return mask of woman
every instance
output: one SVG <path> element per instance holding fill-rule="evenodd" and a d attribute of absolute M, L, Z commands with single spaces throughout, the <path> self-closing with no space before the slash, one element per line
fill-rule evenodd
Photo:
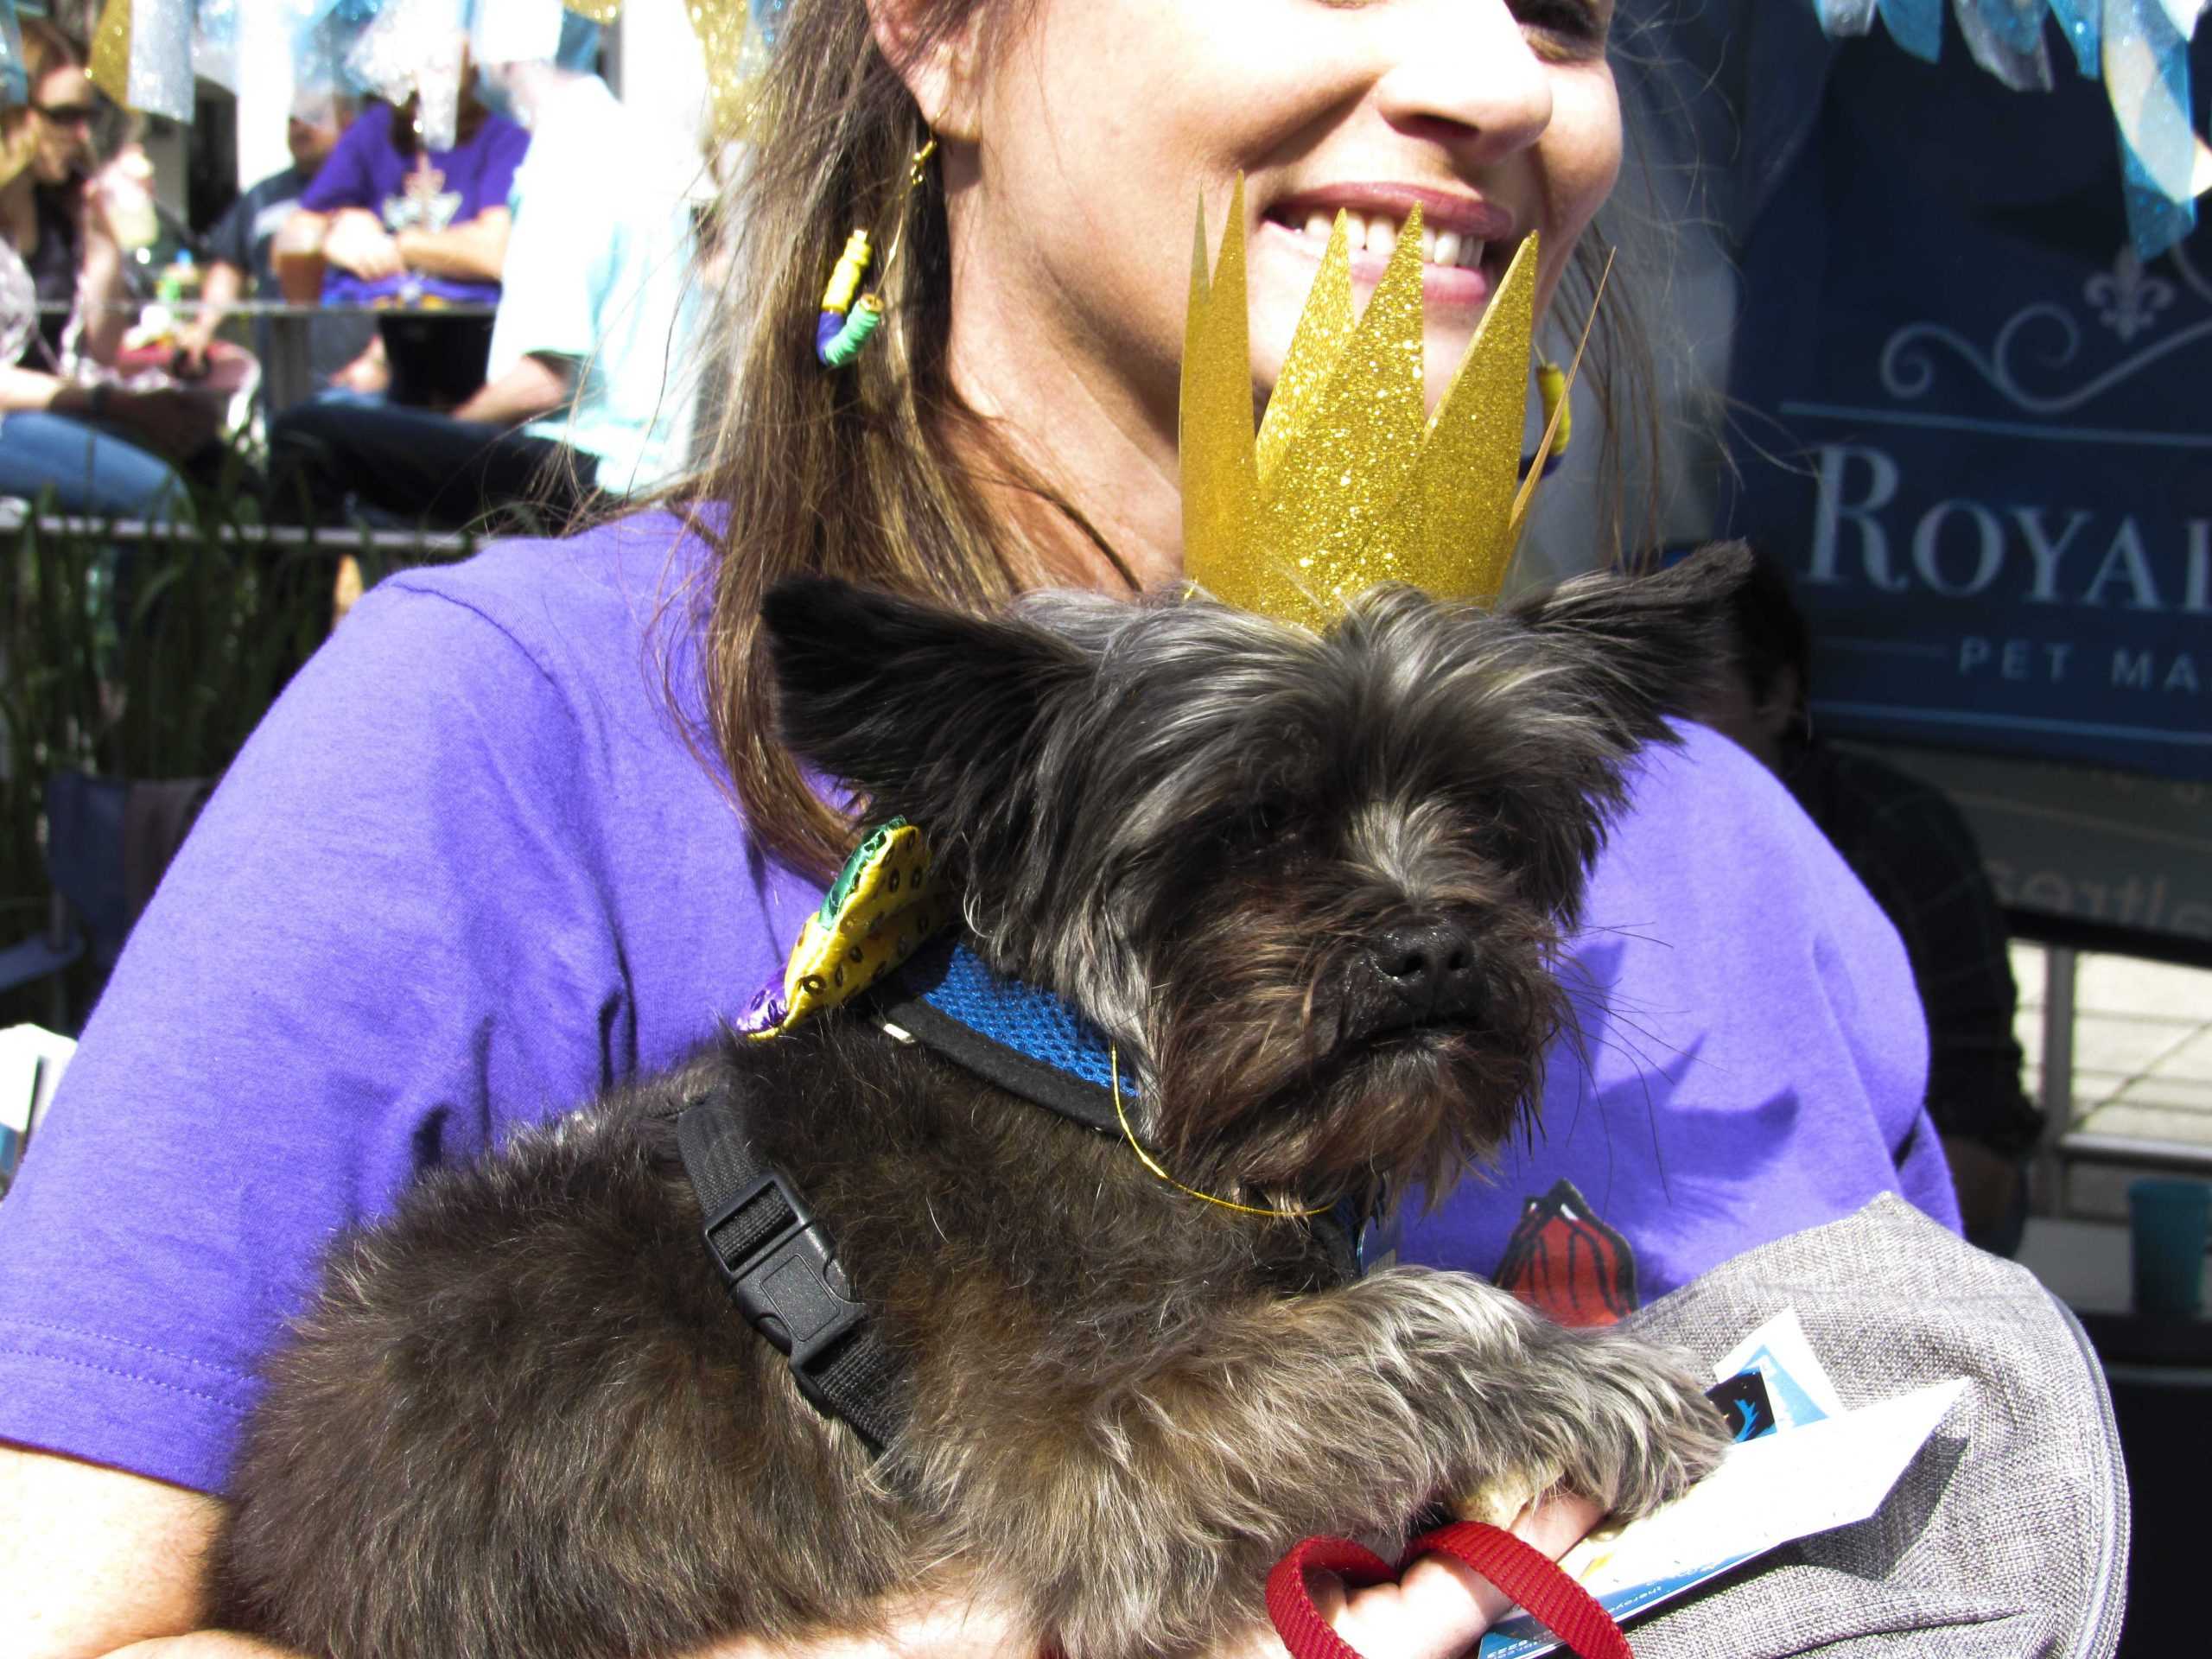
<path fill-rule="evenodd" d="M 1218 223 L 1239 172 L 1248 178 L 1255 378 L 1270 385 L 1317 263 L 1311 223 L 1343 207 L 1362 219 L 1364 281 L 1412 202 L 1460 245 L 1428 278 L 1431 389 L 1459 359 L 1510 245 L 1541 229 L 1548 296 L 1614 177 L 1622 143 L 1601 0 L 793 0 L 781 11 L 730 295 L 741 369 L 694 522 L 646 517 L 383 584 L 306 670 L 235 766 L 143 922 L 0 1221 L 0 1327 L 29 1359 L 0 1359 L 0 1435 L 23 1446 L 2 1465 L 0 1610 L 38 1655 L 93 1655 L 194 1627 L 195 1547 L 208 1535 L 254 1362 L 303 1293 L 316 1243 L 349 1217 L 381 1209 L 413 1173 L 696 1045 L 768 977 L 849 835 L 773 741 L 754 618 L 767 584 L 807 569 L 980 606 L 1047 580 L 1118 590 L 1173 581 L 1179 556 L 1174 413 L 1194 200 Z M 1662 880 L 1670 908 L 1762 905 L 1768 926 L 1806 931 L 1752 986 L 1729 982 L 1726 939 L 1656 965 L 1717 1002 L 1757 995 L 1790 1010 L 1806 1084 L 1777 1111 L 1718 1065 L 1694 1078 L 1674 1051 L 1738 1053 L 1736 1013 L 1672 1001 L 1662 978 L 1601 980 L 1615 1015 L 1645 1031 L 1670 1085 L 1613 1142 L 1664 1138 L 1678 1118 L 1778 1137 L 1817 1117 L 1852 1146 L 1815 1173 L 1829 1214 L 1942 1169 L 1920 1126 L 1912 989 L 1894 939 L 1772 783 L 1722 739 L 1693 732 L 1685 753 L 1654 761 L 1608 859 L 1628 872 L 1595 918 L 1661 938 L 1676 919 L 1638 901 L 1636 881 Z M 902 249 L 886 278 L 893 321 L 852 371 L 827 375 L 813 356 L 823 276 L 855 222 Z M 1373 1654 L 1458 1652 L 1478 1616 L 1455 1571 L 1434 1565 L 1348 1609 Z M 1793 1224 L 1669 1162 L 1683 1208 L 1721 1212 L 1669 1270 L 1696 1268 Z M 909 1650 L 980 1651 L 987 1643 L 917 1609 Z M 251 1652 L 207 1638 L 134 1649 L 134 1659 Z M 1742 894 L 1743 844 L 1786 891 Z M 904 183 L 925 130 L 940 148 L 920 188 Z M 1586 1123 L 1568 1058 L 1559 1132 Z"/>
<path fill-rule="evenodd" d="M 47 489 L 63 512 L 140 519 L 156 518 L 182 495 L 182 482 L 170 462 L 188 458 L 214 436 L 219 407 L 208 397 L 170 389 L 130 391 L 99 383 L 82 386 L 64 377 L 65 337 L 73 323 L 79 329 L 78 349 L 97 362 L 111 360 L 127 322 L 121 257 L 95 191 L 86 187 L 95 93 L 74 46 L 44 20 L 25 16 L 21 24 L 29 102 L 0 112 L 0 346 L 13 342 L 0 373 L 0 494 L 35 499 Z"/>

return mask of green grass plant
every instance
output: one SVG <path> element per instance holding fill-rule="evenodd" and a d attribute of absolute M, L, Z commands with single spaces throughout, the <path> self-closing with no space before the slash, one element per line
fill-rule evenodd
<path fill-rule="evenodd" d="M 48 775 L 69 768 L 130 780 L 218 778 L 283 685 L 329 632 L 338 560 L 351 551 L 372 583 L 397 565 L 450 559 L 457 554 L 369 547 L 359 534 L 334 530 L 295 544 L 262 537 L 262 506 L 231 468 L 213 488 L 196 489 L 172 521 L 137 535 L 93 521 L 60 521 L 40 505 L 0 522 L 0 946 L 43 927 L 49 910 L 42 796 Z M 0 995 L 0 1025 L 52 1016 L 48 987 Z M 73 1020 L 80 1018 L 97 983 L 89 964 L 79 964 L 64 989 Z"/>

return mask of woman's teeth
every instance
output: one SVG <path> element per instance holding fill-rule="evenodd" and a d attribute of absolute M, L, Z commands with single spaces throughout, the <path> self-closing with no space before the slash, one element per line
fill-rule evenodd
<path fill-rule="evenodd" d="M 1479 267 L 1488 249 L 1486 242 L 1451 232 L 1437 232 L 1425 226 L 1421 233 L 1421 253 L 1424 263 L 1472 270 Z M 1403 220 L 1380 215 L 1367 217 L 1348 212 L 1344 214 L 1349 249 L 1387 257 L 1394 251 L 1403 227 Z M 1333 216 L 1318 211 L 1309 216 L 1303 228 L 1304 234 L 1325 245 L 1332 233 Z"/>

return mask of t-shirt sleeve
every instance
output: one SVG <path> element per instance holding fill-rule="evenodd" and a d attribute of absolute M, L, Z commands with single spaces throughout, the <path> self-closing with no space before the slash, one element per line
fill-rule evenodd
<path fill-rule="evenodd" d="M 561 181 L 528 165 L 520 174 L 516 213 L 507 246 L 504 282 L 490 359 L 493 378 L 526 354 L 541 353 L 586 359 L 599 346 L 597 296 L 616 229 L 607 200 L 597 192 L 560 188 Z"/>
<path fill-rule="evenodd" d="M 383 1211 L 419 1169 L 486 1147 L 502 1122 L 576 1105 L 626 1066 L 618 1052 L 628 989 L 589 828 L 594 808 L 575 709 L 516 639 L 463 603 L 388 583 L 370 595 L 297 677 L 233 765 L 133 935 L 0 1216 L 0 1436 L 202 1490 L 219 1490 L 254 1388 L 256 1363 L 305 1298 L 315 1259 L 338 1228 Z"/>
<path fill-rule="evenodd" d="M 372 108 L 356 119 L 346 130 L 299 200 L 302 210 L 326 213 L 346 207 L 368 207 L 374 205 L 375 183 L 369 164 L 370 148 L 380 140 L 377 124 L 389 121 L 389 111 Z"/>

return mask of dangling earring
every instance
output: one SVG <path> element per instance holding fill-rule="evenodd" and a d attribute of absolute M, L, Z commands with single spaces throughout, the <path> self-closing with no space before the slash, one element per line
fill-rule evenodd
<path fill-rule="evenodd" d="M 1524 459 L 1523 474 L 1540 467 L 1542 475 L 1548 478 L 1562 462 L 1569 447 L 1572 425 L 1572 406 L 1568 396 L 1568 372 L 1551 360 L 1539 359 L 1536 365 L 1536 376 L 1542 408 L 1543 429 L 1552 435 L 1549 445 L 1541 455 Z"/>
<path fill-rule="evenodd" d="M 849 237 L 825 289 L 817 323 L 816 342 L 817 359 L 826 368 L 837 371 L 854 361 L 881 326 L 886 309 L 882 296 L 902 247 L 905 214 L 900 213 L 900 229 L 883 264 L 877 290 L 857 295 L 874 254 L 868 230 L 856 228 Z M 927 164 L 938 146 L 932 137 L 911 159 L 906 188 L 909 195 L 925 181 Z"/>

